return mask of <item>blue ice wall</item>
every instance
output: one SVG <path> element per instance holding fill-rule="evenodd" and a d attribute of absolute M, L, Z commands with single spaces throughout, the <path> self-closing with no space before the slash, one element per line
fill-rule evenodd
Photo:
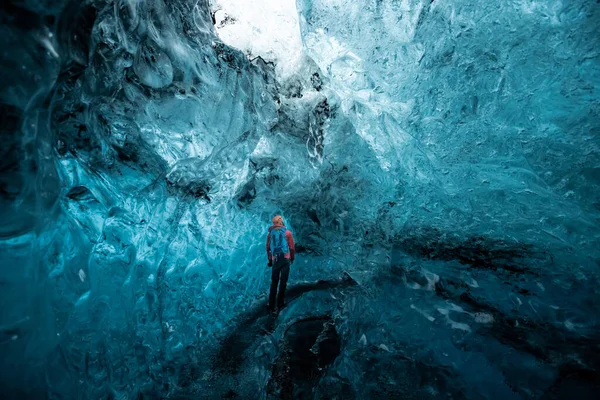
<path fill-rule="evenodd" d="M 207 0 L 77 1 L 10 1 L 0 7 L 2 143 L 0 190 L 0 300 L 0 385 L 7 398 L 330 398 L 524 399 L 592 398 L 600 387 L 598 299 L 600 74 L 600 8 L 593 2 L 356 1 L 297 1 L 306 59 L 295 75 L 279 80 L 272 64 L 229 47 L 216 37 Z M 297 240 L 297 260 L 292 267 L 286 308 L 273 320 L 264 307 L 270 279 L 264 247 L 266 229 L 273 214 L 281 212 Z"/>

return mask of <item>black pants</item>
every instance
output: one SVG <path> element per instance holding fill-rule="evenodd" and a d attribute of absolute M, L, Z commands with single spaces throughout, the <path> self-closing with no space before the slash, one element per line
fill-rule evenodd
<path fill-rule="evenodd" d="M 275 302 L 277 298 L 277 307 L 281 309 L 284 305 L 285 292 L 290 270 L 290 260 L 282 257 L 275 261 L 272 268 L 271 283 L 269 299 L 269 307 L 272 311 L 275 307 Z M 276 291 L 279 283 L 279 293 Z"/>

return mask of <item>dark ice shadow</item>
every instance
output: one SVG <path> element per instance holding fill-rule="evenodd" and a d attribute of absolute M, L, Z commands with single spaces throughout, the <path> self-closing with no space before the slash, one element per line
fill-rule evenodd
<path fill-rule="evenodd" d="M 263 336 L 272 333 L 277 325 L 277 318 L 268 312 L 266 300 L 259 303 L 253 308 L 239 317 L 240 321 L 230 334 L 222 341 L 221 346 L 217 352 L 214 359 L 214 368 L 221 371 L 234 374 L 238 372 L 244 358 L 246 350 L 255 342 L 258 336 Z M 293 285 L 287 290 L 285 298 L 287 305 L 304 294 L 309 292 L 335 289 L 355 286 L 358 283 L 345 272 L 344 276 L 337 280 L 322 280 L 311 283 L 304 283 Z"/>

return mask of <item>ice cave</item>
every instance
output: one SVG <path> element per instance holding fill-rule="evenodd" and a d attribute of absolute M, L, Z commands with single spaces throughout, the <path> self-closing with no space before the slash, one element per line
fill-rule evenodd
<path fill-rule="evenodd" d="M 0 5 L 0 166 L 0 398 L 5 399 L 505 399 L 598 399 L 600 388 L 600 0 L 3 0 Z M 272 274 L 265 245 L 272 218 L 280 214 L 295 243 L 283 305 L 273 314 L 268 307 Z"/>

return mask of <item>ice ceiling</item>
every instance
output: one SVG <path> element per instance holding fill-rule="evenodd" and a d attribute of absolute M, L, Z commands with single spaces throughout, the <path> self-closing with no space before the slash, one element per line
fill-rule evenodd
<path fill-rule="evenodd" d="M 600 6 L 590 1 L 342 0 L 257 1 L 227 0 L 10 0 L 0 5 L 1 80 L 0 273 L 0 387 L 7 398 L 94 399 L 230 398 L 592 399 L 600 388 L 600 323 L 597 309 L 600 255 Z M 281 212 L 297 241 L 297 256 L 290 275 L 286 307 L 276 319 L 267 315 L 266 298 L 270 278 L 263 241 L 273 214 Z"/>

